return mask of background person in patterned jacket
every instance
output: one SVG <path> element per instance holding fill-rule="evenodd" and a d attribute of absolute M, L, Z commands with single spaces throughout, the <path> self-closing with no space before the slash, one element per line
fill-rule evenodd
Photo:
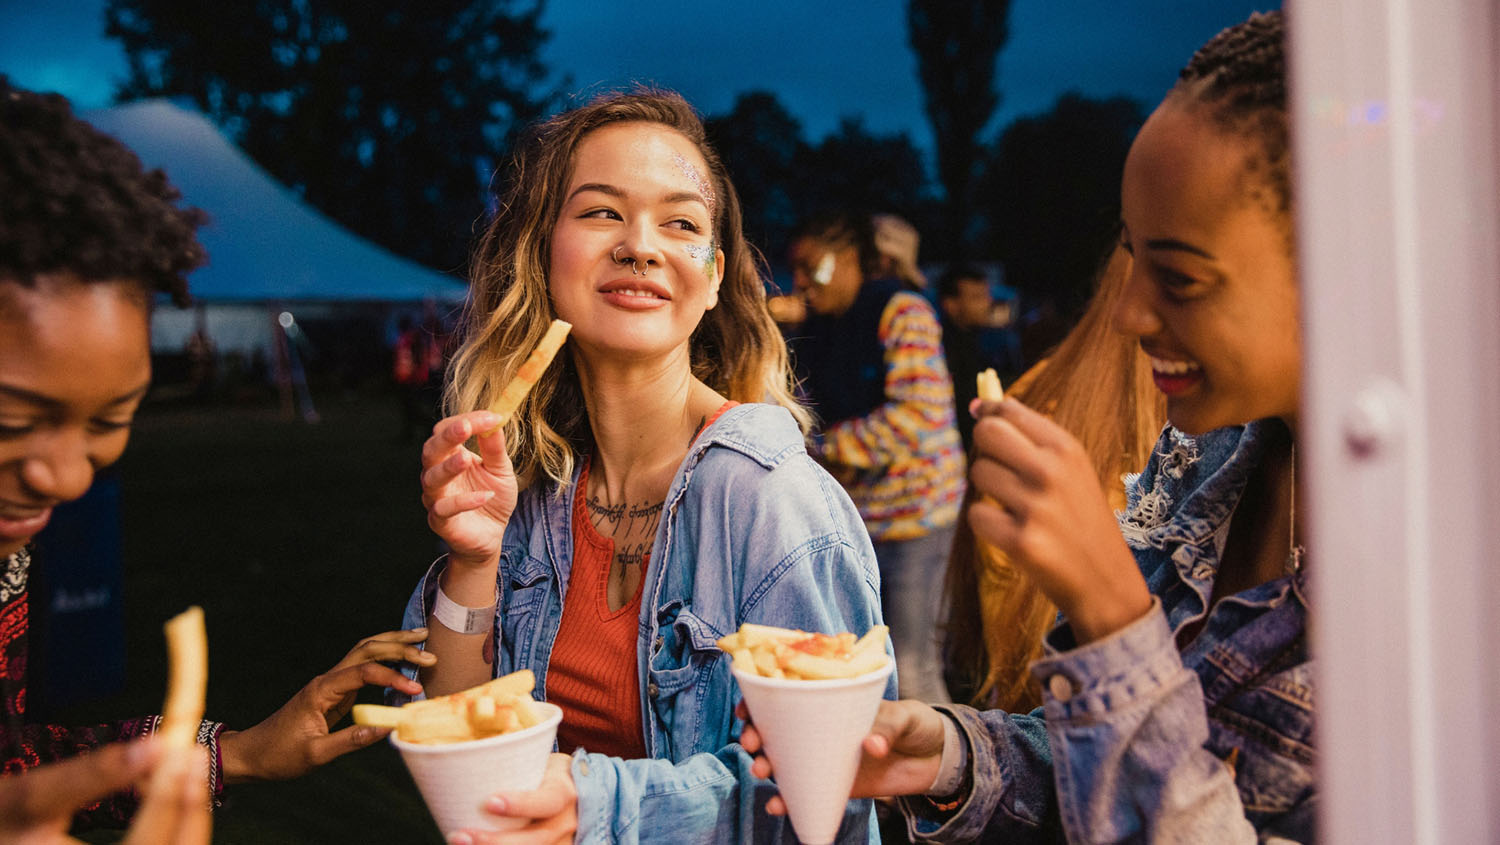
<path fill-rule="evenodd" d="M 818 214 L 801 223 L 793 232 L 789 254 L 796 290 L 806 300 L 807 319 L 786 332 L 809 405 L 820 423 L 807 449 L 841 482 L 858 508 L 873 542 L 882 580 L 882 608 L 895 648 L 900 696 L 932 702 L 950 701 L 943 679 L 938 634 L 944 572 L 964 487 L 965 458 L 956 425 L 952 386 L 941 342 L 942 332 L 934 308 L 924 297 L 909 290 L 902 279 L 880 274 L 885 262 L 877 245 L 874 219 L 864 212 L 843 210 Z"/>

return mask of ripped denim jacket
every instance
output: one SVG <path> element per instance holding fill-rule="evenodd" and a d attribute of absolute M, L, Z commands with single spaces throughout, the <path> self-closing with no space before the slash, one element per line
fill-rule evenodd
<path fill-rule="evenodd" d="M 1107 638 L 1076 648 L 1066 624 L 1049 634 L 1047 654 L 1031 666 L 1044 691 L 1044 706 L 1026 715 L 954 707 L 951 711 L 971 749 L 973 787 L 969 800 L 952 814 L 937 813 L 924 801 L 903 801 L 917 841 L 1225 843 L 1313 841 L 1315 815 L 1313 669 L 1307 646 L 1308 597 L 1303 569 L 1208 605 L 1232 514 L 1271 437 L 1286 437 L 1278 422 L 1260 422 L 1189 437 L 1168 427 L 1144 472 L 1127 480 L 1128 507 L 1118 518 L 1155 599 L 1151 613 Z M 1176 633 L 1207 616 L 1204 626 L 1185 651 L 1177 651 Z"/>

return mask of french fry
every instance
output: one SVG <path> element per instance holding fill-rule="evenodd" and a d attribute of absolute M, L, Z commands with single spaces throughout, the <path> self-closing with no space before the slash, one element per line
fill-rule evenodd
<path fill-rule="evenodd" d="M 997 373 L 993 368 L 988 368 L 976 375 L 977 397 L 985 401 L 1003 401 L 1004 395 L 1002 385 Z"/>
<path fill-rule="evenodd" d="M 501 418 L 497 428 L 507 423 L 531 389 L 539 380 L 562 346 L 571 328 L 571 324 L 565 321 L 554 319 L 540 341 L 509 383 L 502 389 L 501 395 L 489 409 Z M 484 434 L 492 434 L 495 428 Z"/>
<path fill-rule="evenodd" d="M 353 717 L 356 724 L 395 729 L 396 735 L 404 741 L 427 744 L 459 742 L 515 731 L 538 723 L 540 719 L 531 706 L 531 693 L 534 687 L 534 674 L 529 670 L 521 670 L 456 693 L 409 703 L 400 707 L 360 704 L 353 706 Z"/>
<path fill-rule="evenodd" d="M 874 626 L 860 638 L 849 632 L 832 635 L 744 623 L 739 630 L 718 640 L 718 645 L 731 655 L 733 666 L 740 671 L 766 677 L 799 680 L 822 680 L 850 678 L 881 669 L 887 659 L 885 650 L 888 628 L 882 625 Z"/>
<path fill-rule="evenodd" d="M 169 660 L 167 693 L 157 734 L 169 748 L 190 748 L 195 744 L 204 709 L 207 672 L 207 650 L 204 617 L 201 607 L 193 606 L 168 621 L 164 626 Z"/>

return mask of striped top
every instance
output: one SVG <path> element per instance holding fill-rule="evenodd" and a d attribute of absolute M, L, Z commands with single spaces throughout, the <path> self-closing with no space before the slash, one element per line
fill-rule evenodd
<path fill-rule="evenodd" d="M 956 424 L 952 385 L 941 345 L 941 329 L 932 305 L 920 295 L 903 291 L 891 295 L 880 315 L 877 332 L 883 352 L 885 401 L 864 416 L 845 419 L 828 426 L 809 444 L 809 451 L 841 482 L 858 508 L 873 541 L 915 539 L 956 521 L 963 493 L 966 462 Z"/>

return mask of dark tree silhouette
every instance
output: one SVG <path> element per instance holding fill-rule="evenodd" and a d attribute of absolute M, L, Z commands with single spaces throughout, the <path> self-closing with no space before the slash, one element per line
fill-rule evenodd
<path fill-rule="evenodd" d="M 947 195 L 943 208 L 945 218 L 936 244 L 943 255 L 962 260 L 977 229 L 973 214 L 973 189 L 982 158 L 982 135 L 1001 99 L 996 84 L 997 58 L 1008 37 L 1009 0 L 908 0 L 908 37 L 918 60 L 919 76 L 924 90 L 926 112 L 934 130 L 938 179 Z"/>
<path fill-rule="evenodd" d="M 387 0 L 260 0 L 254 3 L 197 3 L 186 0 L 110 0 L 106 13 L 109 34 L 123 41 L 131 74 L 116 96 L 123 100 L 152 96 L 185 96 L 231 134 L 253 158 L 315 206 L 362 235 L 427 265 L 450 271 L 464 264 L 474 223 L 484 213 L 489 178 L 517 128 L 543 112 L 551 95 L 535 93 L 546 77 L 537 53 L 548 35 L 540 28 L 541 0 L 432 0 L 419 4 Z"/>
<path fill-rule="evenodd" d="M 844 117 L 837 129 L 816 146 L 807 149 L 802 159 L 798 192 L 802 215 L 830 206 L 851 206 L 877 212 L 892 212 L 907 218 L 921 229 L 924 210 L 928 201 L 925 191 L 927 182 L 921 153 L 906 134 L 876 135 L 869 132 L 858 117 Z"/>
<path fill-rule="evenodd" d="M 1007 281 L 1034 304 L 1051 302 L 1064 328 L 1081 309 L 1091 293 L 1095 273 L 1117 232 L 1120 210 L 1120 180 L 1128 147 L 1144 119 L 1141 104 L 1125 97 L 1098 100 L 1071 93 L 1063 95 L 1049 112 L 1016 120 L 1004 131 L 981 183 L 980 196 L 989 225 L 989 240 L 1005 267 Z"/>
<path fill-rule="evenodd" d="M 782 244 L 801 212 L 796 199 L 799 163 L 807 152 L 800 124 L 771 93 L 757 91 L 740 94 L 729 114 L 706 119 L 706 127 L 711 140 L 723 159 L 741 199 L 746 233 L 751 242 L 769 255 Z"/>
<path fill-rule="evenodd" d="M 740 96 L 729 113 L 706 120 L 709 135 L 724 160 L 743 202 L 747 235 L 773 265 L 781 263 L 788 234 L 801 218 L 826 207 L 849 206 L 902 214 L 921 229 L 932 212 L 922 155 L 906 134 L 879 135 L 869 132 L 858 118 L 844 118 L 837 129 L 814 146 L 804 139 L 802 126 L 770 92 L 750 92 Z"/>

